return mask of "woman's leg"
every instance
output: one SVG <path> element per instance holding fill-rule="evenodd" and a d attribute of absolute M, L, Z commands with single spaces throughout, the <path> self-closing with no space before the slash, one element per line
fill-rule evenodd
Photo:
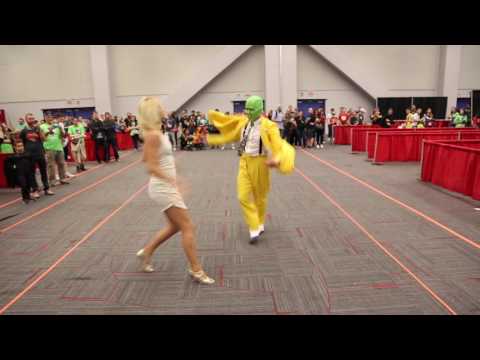
<path fill-rule="evenodd" d="M 172 224 L 167 215 L 167 221 L 168 223 L 166 228 L 158 232 L 152 240 L 143 248 L 145 256 L 144 261 L 145 265 L 146 264 L 150 263 L 150 259 L 153 254 L 158 247 L 164 242 L 170 238 L 174 235 L 179 231 L 178 227 Z"/>
<path fill-rule="evenodd" d="M 182 245 L 184 249 L 186 255 L 191 267 L 191 271 L 198 272 L 202 270 L 202 268 L 198 260 L 196 247 L 195 234 L 195 228 L 190 218 L 189 214 L 187 210 L 175 207 L 171 207 L 165 212 L 172 225 L 181 231 L 182 235 Z"/>

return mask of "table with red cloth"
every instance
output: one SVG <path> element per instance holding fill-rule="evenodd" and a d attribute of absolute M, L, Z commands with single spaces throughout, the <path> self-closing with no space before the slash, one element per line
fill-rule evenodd
<path fill-rule="evenodd" d="M 421 180 L 427 182 L 440 186 L 448 190 L 464 194 L 472 197 L 477 200 L 480 200 L 480 140 L 465 140 L 461 141 L 456 140 L 452 141 L 425 141 L 423 144 L 423 154 L 421 176 Z"/>
<path fill-rule="evenodd" d="M 377 133 L 375 148 L 373 158 L 373 163 L 378 164 L 396 161 L 421 161 L 422 151 L 422 142 L 428 140 L 463 140 L 466 133 L 469 139 L 480 139 L 480 131 L 476 130 L 449 129 L 444 131 L 434 131 L 398 132 L 381 132 Z"/>
<path fill-rule="evenodd" d="M 352 153 L 364 152 L 367 151 L 367 138 L 368 132 L 374 131 L 375 132 L 381 131 L 384 132 L 391 132 L 424 131 L 441 131 L 460 130 L 461 129 L 450 128 L 436 128 L 414 129 L 409 129 L 387 128 L 381 128 L 368 127 L 364 128 L 353 128 L 351 137 L 352 145 Z M 460 128 L 463 130 L 475 130 L 472 128 Z"/>
<path fill-rule="evenodd" d="M 117 133 L 116 137 L 118 149 L 123 151 L 126 150 L 133 149 L 134 147 L 133 141 L 130 135 L 125 133 Z M 95 141 L 91 137 L 91 133 L 86 134 L 85 142 L 87 161 L 96 161 L 95 150 Z M 99 155 L 101 160 L 104 160 L 104 146 L 100 146 Z M 73 157 L 71 153 L 71 142 L 69 142 L 69 162 L 74 162 Z M 114 153 L 112 148 L 110 148 L 110 157 L 114 159 Z"/>
<path fill-rule="evenodd" d="M 462 132 L 462 139 L 469 139 L 469 132 L 474 128 L 463 128 L 459 129 L 451 128 L 429 128 L 427 129 L 393 129 L 398 133 L 402 133 L 402 134 L 410 132 L 411 133 L 415 133 L 420 131 L 427 132 L 436 133 L 439 131 L 453 131 Z M 386 129 L 371 129 L 371 131 L 368 131 L 366 137 L 366 145 L 367 157 L 369 160 L 374 158 L 374 154 L 376 149 L 377 141 L 377 134 L 385 130 Z M 474 133 L 472 133 L 473 138 L 476 138 Z M 387 133 L 393 133 L 391 130 Z"/>
<path fill-rule="evenodd" d="M 11 156 L 11 154 L 6 154 L 0 153 L 0 188 L 7 188 L 8 186 L 7 180 L 5 176 L 4 165 L 5 159 L 9 156 Z"/>
<path fill-rule="evenodd" d="M 355 128 L 371 128 L 375 126 L 367 125 L 347 125 L 341 126 L 335 125 L 334 124 L 333 129 L 334 144 L 339 145 L 350 145 L 352 140 L 351 141 L 352 129 Z"/>

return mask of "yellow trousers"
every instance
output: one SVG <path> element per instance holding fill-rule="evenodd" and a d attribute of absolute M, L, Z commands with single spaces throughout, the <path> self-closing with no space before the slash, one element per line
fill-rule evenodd
<path fill-rule="evenodd" d="M 270 189 L 270 171 L 268 167 L 264 162 L 268 159 L 264 156 L 252 157 L 245 155 L 240 158 L 239 171 L 237 181 L 237 195 L 243 212 L 244 218 L 250 230 L 255 231 L 259 229 L 259 225 L 265 223 L 268 193 Z"/>

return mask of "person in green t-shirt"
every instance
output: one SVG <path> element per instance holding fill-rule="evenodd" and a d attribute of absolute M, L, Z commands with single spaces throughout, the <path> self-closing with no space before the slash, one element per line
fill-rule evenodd
<path fill-rule="evenodd" d="M 464 109 L 460 109 L 460 111 L 455 114 L 453 118 L 453 121 L 456 128 L 464 128 L 466 125 L 468 121 L 467 115 L 465 114 Z"/>
<path fill-rule="evenodd" d="M 72 125 L 68 128 L 68 134 L 70 138 L 71 142 L 71 148 L 73 157 L 77 164 L 76 168 L 77 172 L 86 171 L 84 164 L 84 161 L 88 158 L 86 157 L 85 136 L 85 127 L 79 119 L 75 118 Z"/>
<path fill-rule="evenodd" d="M 63 130 L 54 120 L 51 116 L 48 116 L 45 123 L 40 126 L 40 129 L 44 135 L 45 139 L 43 145 L 46 153 L 49 181 L 52 186 L 57 186 L 56 179 L 55 164 L 58 168 L 58 171 L 61 184 L 69 184 L 66 180 L 66 170 L 63 147 L 63 139 L 65 135 Z"/>

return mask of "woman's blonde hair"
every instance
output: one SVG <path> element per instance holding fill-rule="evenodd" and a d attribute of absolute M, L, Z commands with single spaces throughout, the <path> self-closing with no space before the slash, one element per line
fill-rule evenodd
<path fill-rule="evenodd" d="M 162 126 L 162 120 L 165 116 L 165 112 L 160 102 L 157 98 L 148 96 L 141 99 L 139 103 L 138 111 L 139 119 L 139 125 L 142 132 L 152 131 L 156 130 L 160 131 Z"/>

